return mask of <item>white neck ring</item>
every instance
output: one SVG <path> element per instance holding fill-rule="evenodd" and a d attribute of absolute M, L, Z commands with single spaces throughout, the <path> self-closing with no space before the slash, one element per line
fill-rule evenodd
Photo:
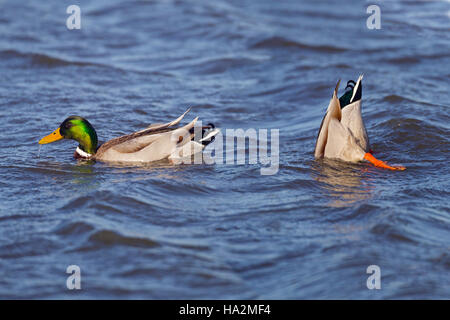
<path fill-rule="evenodd" d="M 76 151 L 78 154 L 79 155 L 84 158 L 88 158 L 92 157 L 92 154 L 90 154 L 84 151 L 79 147 L 77 147 Z"/>

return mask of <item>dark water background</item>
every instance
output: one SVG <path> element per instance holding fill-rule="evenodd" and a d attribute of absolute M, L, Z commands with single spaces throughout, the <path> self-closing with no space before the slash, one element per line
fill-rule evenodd
<path fill-rule="evenodd" d="M 449 159 L 450 2 L 446 1 L 328 1 L 107 1 L 0 1 L 0 190 L 0 298 L 259 298 L 292 299 L 315 298 L 450 298 Z M 72 156 L 76 143 L 67 141 L 44 146 L 38 156 L 38 139 L 54 130 L 68 115 L 76 114 L 91 120 L 102 141 L 143 128 L 150 123 L 171 120 L 190 106 L 194 107 L 191 115 L 225 128 L 280 128 L 280 169 L 275 176 L 260 176 L 260 165 L 209 165 L 173 166 L 164 163 L 154 166 L 127 168 L 75 162 Z M 363 72 L 363 114 L 376 157 L 408 167 L 403 173 L 380 170 L 369 165 L 313 160 L 313 150 L 318 127 L 337 79 L 355 79 Z M 82 291 L 69 291 L 66 287 L 66 267 L 73 264 L 81 267 Z M 82 29 L 69 31 L 66 27 L 66 8 L 72 4 L 80 4 Z M 373 264 L 381 267 L 382 290 L 366 289 L 366 267 Z M 381 7 L 381 31 L 366 28 L 366 7 L 374 3 Z"/>

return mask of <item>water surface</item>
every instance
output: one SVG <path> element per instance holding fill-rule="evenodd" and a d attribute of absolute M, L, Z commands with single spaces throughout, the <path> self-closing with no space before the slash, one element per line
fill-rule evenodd
<path fill-rule="evenodd" d="M 380 1 L 382 29 L 373 31 L 366 28 L 366 7 L 375 2 L 273 1 L 81 1 L 82 29 L 69 31 L 66 27 L 68 3 L 59 1 L 0 1 L 0 121 L 0 298 L 115 298 L 182 299 L 186 298 L 265 299 L 343 298 L 360 299 L 450 298 L 449 174 L 448 165 L 449 133 L 449 57 L 450 5 L 448 1 Z M 194 107 L 187 120 L 197 116 L 222 128 L 280 129 L 280 166 L 277 175 L 261 176 L 259 165 L 197 165 L 173 166 L 165 162 L 141 167 L 125 167 L 78 162 L 72 158 L 76 143 L 67 141 L 43 146 L 38 156 L 38 140 L 56 128 L 68 116 L 74 114 L 90 119 L 102 141 L 140 129 L 151 123 L 172 120 L 190 106 Z M 376 157 L 408 167 L 404 172 L 392 172 L 364 164 L 350 164 L 334 161 L 315 161 L 313 155 L 316 134 L 337 79 L 355 79 L 363 72 L 363 114 Z M 81 267 L 83 290 L 69 291 L 66 287 L 66 267 L 74 264 Z M 382 290 L 367 290 L 366 267 L 378 264 L 382 275 Z"/>

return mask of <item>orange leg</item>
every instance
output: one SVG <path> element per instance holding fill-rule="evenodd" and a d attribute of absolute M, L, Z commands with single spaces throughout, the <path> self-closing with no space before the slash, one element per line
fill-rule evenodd
<path fill-rule="evenodd" d="M 366 153 L 364 157 L 364 158 L 376 166 L 379 167 L 392 170 L 404 170 L 407 169 L 403 166 L 398 166 L 394 167 L 390 166 L 384 162 L 375 158 L 371 153 Z"/>

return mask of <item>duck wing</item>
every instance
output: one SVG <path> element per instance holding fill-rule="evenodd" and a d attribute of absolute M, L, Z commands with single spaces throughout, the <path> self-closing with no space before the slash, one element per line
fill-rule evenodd
<path fill-rule="evenodd" d="M 113 139 L 100 146 L 95 155 L 95 159 L 107 161 L 152 161 L 164 158 L 169 154 L 173 147 L 183 141 L 171 141 L 175 135 L 179 134 L 183 136 L 193 127 L 198 118 L 194 119 L 191 123 L 183 127 L 177 128 L 171 128 L 179 123 L 190 109 L 188 109 L 185 113 L 173 121 L 163 124 L 155 124 L 143 130 L 139 131 Z M 153 152 L 153 155 L 148 154 Z"/>
<path fill-rule="evenodd" d="M 331 99 L 325 115 L 320 126 L 316 142 L 315 150 L 314 154 L 316 159 L 319 158 L 323 158 L 326 146 L 328 142 L 328 129 L 331 119 L 334 118 L 340 120 L 342 116 L 341 111 L 340 103 L 337 97 L 337 91 L 341 80 L 339 80 L 334 91 L 333 96 Z"/>

